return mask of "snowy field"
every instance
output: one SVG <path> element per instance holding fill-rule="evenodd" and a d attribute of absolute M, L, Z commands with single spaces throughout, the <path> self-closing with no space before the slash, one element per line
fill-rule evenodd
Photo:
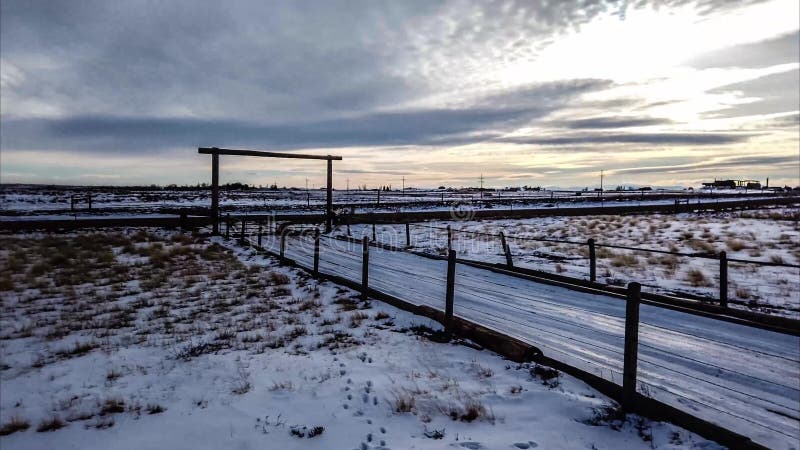
<path fill-rule="evenodd" d="M 589 267 L 587 239 L 594 238 L 597 244 L 609 244 L 686 253 L 716 253 L 726 250 L 728 258 L 800 265 L 800 208 L 781 208 L 739 212 L 635 216 L 556 217 L 515 220 L 501 220 L 430 222 L 411 225 L 411 245 L 418 250 L 442 255 L 446 254 L 447 240 L 446 226 L 450 225 L 453 231 L 453 246 L 459 257 L 495 263 L 505 263 L 505 257 L 497 234 L 502 231 L 507 237 L 515 265 L 559 274 L 588 279 Z M 639 281 L 645 290 L 664 293 L 687 293 L 711 299 L 719 299 L 719 262 L 715 260 L 597 247 L 597 274 L 599 282 L 621 286 L 631 281 Z M 730 262 L 728 298 L 733 306 L 796 318 L 800 318 L 800 269 Z M 377 225 L 376 236 L 380 242 L 401 246 L 406 244 L 405 228 L 401 225 Z M 372 225 L 352 225 L 349 230 L 352 236 L 372 236 Z M 571 244 L 535 241 L 527 238 L 561 240 L 581 243 Z M 346 228 L 337 229 L 338 235 L 346 235 Z"/>
<path fill-rule="evenodd" d="M 674 198 L 689 199 L 691 203 L 714 201 L 722 199 L 769 198 L 776 194 L 769 191 L 691 191 L 687 190 L 638 192 L 632 191 L 604 192 L 602 202 L 599 193 L 556 190 L 522 191 L 488 190 L 482 194 L 476 190 L 415 189 L 386 191 L 354 190 L 333 190 L 333 200 L 335 207 L 360 212 L 375 211 L 386 212 L 432 210 L 449 210 L 453 205 L 466 204 L 475 209 L 494 208 L 548 208 L 594 206 L 618 206 L 646 204 L 672 204 Z M 88 217 L 102 215 L 156 214 L 179 208 L 209 208 L 211 200 L 210 190 L 181 190 L 130 188 L 105 188 L 22 185 L 0 185 L 0 220 L 12 220 L 17 217 L 35 216 L 39 218 L 69 216 Z M 327 191 L 318 189 L 244 190 L 220 190 L 220 206 L 224 212 L 241 212 L 267 214 L 274 212 L 324 212 Z M 92 202 L 90 210 L 88 200 L 90 194 Z M 75 198 L 74 212 L 71 204 Z"/>
<path fill-rule="evenodd" d="M 223 240 L 156 230 L 47 235 L 6 235 L 0 237 L 0 348 L 3 354 L 0 369 L 0 446 L 4 449 L 224 448 L 251 449 L 431 449 L 435 448 L 498 449 L 559 448 L 611 449 L 628 448 L 717 448 L 715 444 L 668 424 L 651 422 L 634 416 L 616 417 L 611 402 L 578 380 L 539 366 L 513 364 L 494 354 L 457 343 L 437 342 L 439 325 L 374 301 L 362 303 L 354 292 L 329 283 L 319 283 L 297 270 L 277 267 L 274 261 L 249 251 L 225 248 Z"/>

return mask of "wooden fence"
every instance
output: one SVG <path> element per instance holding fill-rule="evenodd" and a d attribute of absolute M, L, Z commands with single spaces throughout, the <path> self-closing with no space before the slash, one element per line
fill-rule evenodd
<path fill-rule="evenodd" d="M 453 249 L 448 250 L 445 279 L 446 287 L 442 310 L 414 304 L 375 289 L 370 286 L 370 247 L 386 248 L 386 246 L 371 240 L 366 236 L 361 239 L 347 239 L 352 243 L 361 243 L 361 280 L 352 280 L 340 274 L 323 273 L 319 269 L 320 262 L 319 229 L 292 230 L 287 228 L 279 236 L 279 253 L 257 244 L 261 241 L 261 236 L 247 237 L 241 242 L 278 257 L 282 263 L 294 265 L 308 271 L 317 277 L 331 280 L 358 290 L 363 298 L 373 297 L 417 314 L 429 317 L 442 323 L 448 333 L 464 337 L 516 361 L 535 361 L 552 366 L 581 379 L 619 402 L 622 411 L 639 413 L 657 420 L 666 420 L 714 440 L 733 449 L 767 448 L 754 442 L 750 438 L 693 415 L 691 410 L 682 410 L 637 392 L 638 375 L 638 364 L 639 310 L 641 303 L 648 303 L 642 299 L 640 284 L 632 281 L 622 293 L 599 291 L 592 292 L 614 297 L 625 301 L 624 363 L 622 381 L 620 385 L 579 368 L 545 355 L 536 347 L 498 332 L 485 326 L 454 315 L 454 294 L 456 287 L 456 266 L 462 263 Z M 305 238 L 313 239 L 313 262 L 308 266 L 286 256 L 287 238 L 297 232 L 301 245 L 309 245 L 301 241 Z M 408 251 L 400 248 L 390 248 L 394 251 Z M 698 312 L 684 311 L 692 314 Z"/>

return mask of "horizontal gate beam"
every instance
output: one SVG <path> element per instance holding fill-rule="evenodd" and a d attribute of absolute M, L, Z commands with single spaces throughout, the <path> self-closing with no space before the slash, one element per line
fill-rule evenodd
<path fill-rule="evenodd" d="M 314 155 L 291 153 L 283 153 L 254 150 L 246 150 L 228 149 L 212 147 L 198 147 L 198 153 L 203 154 L 231 155 L 240 156 L 270 157 L 277 158 L 311 159 L 322 160 L 342 160 L 342 156 L 322 155 Z"/>

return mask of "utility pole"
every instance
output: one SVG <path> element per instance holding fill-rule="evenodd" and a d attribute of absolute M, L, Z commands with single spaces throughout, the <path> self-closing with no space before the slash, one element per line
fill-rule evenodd
<path fill-rule="evenodd" d="M 480 176 L 480 197 L 482 200 L 483 196 L 483 192 L 484 178 L 482 174 Z"/>
<path fill-rule="evenodd" d="M 401 196 L 404 197 L 404 192 L 405 188 L 404 187 L 405 182 L 405 178 L 403 175 L 402 180 L 402 192 Z"/>
<path fill-rule="evenodd" d="M 603 203 L 604 202 L 603 193 L 603 182 L 604 172 L 601 168 L 600 175 L 600 189 L 601 207 Z"/>

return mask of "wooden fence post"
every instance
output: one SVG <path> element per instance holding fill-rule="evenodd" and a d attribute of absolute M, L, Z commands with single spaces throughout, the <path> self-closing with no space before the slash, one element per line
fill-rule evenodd
<path fill-rule="evenodd" d="M 380 194 L 381 192 L 380 187 L 377 192 L 377 205 L 375 206 L 380 206 Z"/>
<path fill-rule="evenodd" d="M 450 225 L 447 225 L 446 229 L 447 231 L 447 249 L 449 253 L 452 249 L 452 230 Z"/>
<path fill-rule="evenodd" d="M 91 210 L 92 208 L 92 195 L 90 192 L 88 195 L 88 209 Z"/>
<path fill-rule="evenodd" d="M 262 231 L 262 226 L 261 222 L 259 222 L 257 236 L 257 245 L 260 250 L 262 247 L 262 235 L 263 229 Z"/>
<path fill-rule="evenodd" d="M 627 288 L 627 296 L 625 320 L 624 351 L 622 406 L 623 411 L 633 411 L 635 407 L 637 388 L 638 337 L 639 319 L 639 309 L 641 297 L 641 285 L 636 282 L 630 282 Z"/>
<path fill-rule="evenodd" d="M 363 237 L 362 246 L 362 300 L 367 300 L 368 296 L 369 263 L 369 241 L 367 236 Z"/>
<path fill-rule="evenodd" d="M 410 233 L 410 225 L 407 221 L 405 225 L 406 241 L 406 246 L 409 247 L 411 246 Z"/>
<path fill-rule="evenodd" d="M 510 248 L 507 243 L 506 238 L 502 230 L 499 234 L 501 242 L 502 247 L 505 255 L 506 260 L 506 264 L 509 268 L 513 268 L 513 262 L 511 253 Z"/>
<path fill-rule="evenodd" d="M 445 320 L 445 329 L 448 333 L 452 331 L 453 308 L 454 298 L 455 268 L 456 268 L 456 250 L 449 250 L 448 257 L 446 289 Z"/>
<path fill-rule="evenodd" d="M 727 308 L 728 306 L 728 264 L 727 255 L 726 251 L 721 251 L 719 256 L 720 268 L 719 266 L 720 291 L 719 295 L 720 301 L 720 306 Z"/>
<path fill-rule="evenodd" d="M 320 229 L 316 227 L 314 237 L 314 254 L 313 269 L 313 273 L 314 277 L 318 277 L 319 273 L 320 246 Z"/>
<path fill-rule="evenodd" d="M 280 241 L 280 247 L 279 254 L 281 262 L 283 262 L 285 258 L 286 238 L 287 228 L 285 228 L 281 230 Z"/>
<path fill-rule="evenodd" d="M 246 221 L 246 217 L 243 217 L 242 219 L 240 237 L 240 239 L 243 243 L 245 239 Z"/>
<path fill-rule="evenodd" d="M 377 242 L 376 231 L 376 226 L 374 222 L 372 225 L 372 240 L 373 242 Z"/>
<path fill-rule="evenodd" d="M 589 252 L 590 274 L 590 282 L 596 282 L 596 257 L 595 242 L 593 238 L 589 238 L 588 241 Z"/>
<path fill-rule="evenodd" d="M 226 214 L 226 236 L 225 234 L 226 239 L 229 238 L 230 238 L 230 229 L 231 225 L 230 220 L 230 214 Z"/>

